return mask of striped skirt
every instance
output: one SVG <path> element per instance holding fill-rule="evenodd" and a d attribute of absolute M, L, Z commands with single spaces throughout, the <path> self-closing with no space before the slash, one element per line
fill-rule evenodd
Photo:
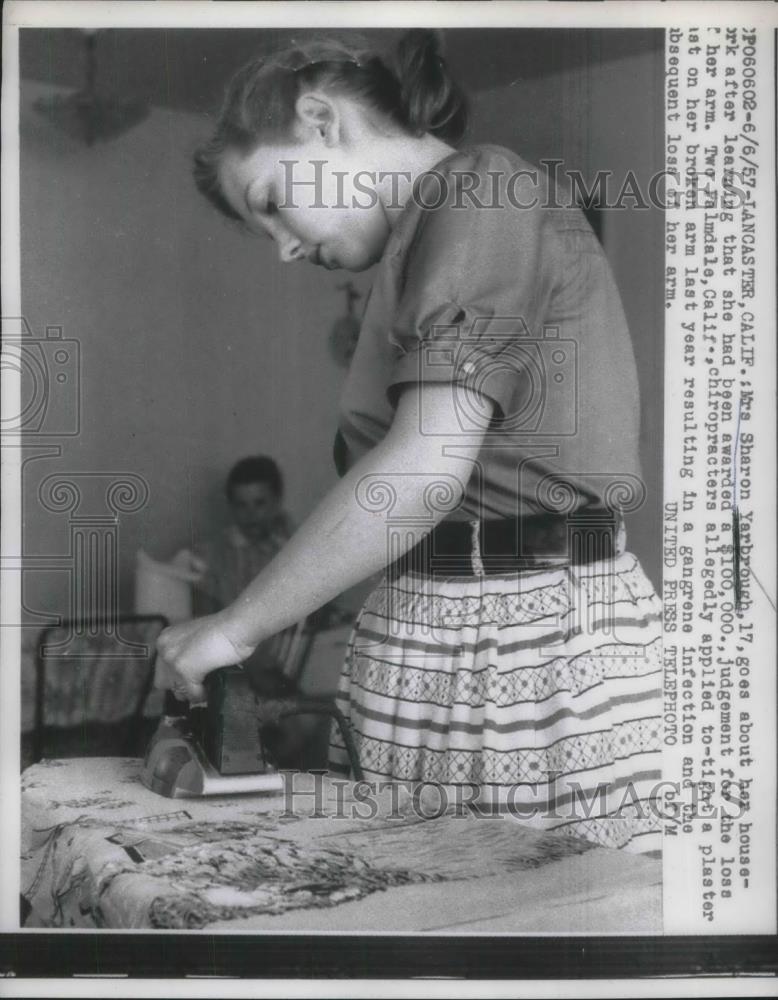
<path fill-rule="evenodd" d="M 662 719 L 661 603 L 635 555 L 624 552 L 605 562 L 531 570 L 497 576 L 438 578 L 412 573 L 384 579 L 366 600 L 351 634 L 336 703 L 349 722 L 367 781 L 429 782 L 459 790 L 470 787 L 466 802 L 474 809 L 494 810 L 540 829 L 569 833 L 605 845 L 658 856 L 662 840 L 655 789 L 661 779 Z M 333 729 L 330 747 L 330 769 L 348 774 L 348 759 L 337 729 Z"/>

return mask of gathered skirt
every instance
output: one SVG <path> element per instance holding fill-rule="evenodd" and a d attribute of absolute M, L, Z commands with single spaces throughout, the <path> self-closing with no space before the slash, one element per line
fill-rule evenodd
<path fill-rule="evenodd" d="M 366 600 L 351 634 L 336 701 L 349 724 L 366 781 L 430 782 L 450 789 L 470 789 L 465 800 L 473 811 L 492 810 L 537 828 L 568 833 L 602 845 L 657 856 L 661 849 L 661 826 L 656 794 L 661 778 L 662 722 L 661 603 L 634 554 L 624 551 L 606 562 L 528 570 L 497 576 L 439 578 L 410 572 L 394 577 L 387 574 Z M 348 758 L 337 728 L 330 739 L 330 769 L 348 774 Z"/>

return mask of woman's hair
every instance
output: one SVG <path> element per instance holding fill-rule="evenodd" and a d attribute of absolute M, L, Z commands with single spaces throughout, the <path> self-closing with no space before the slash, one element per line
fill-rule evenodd
<path fill-rule="evenodd" d="M 241 68 L 230 81 L 212 140 L 196 151 L 194 158 L 194 178 L 199 189 L 226 217 L 240 219 L 224 197 L 219 180 L 219 167 L 225 152 L 232 150 L 245 155 L 261 143 L 288 138 L 294 119 L 297 98 L 304 89 L 314 87 L 351 96 L 417 137 L 429 133 L 455 144 L 463 135 L 467 117 L 465 97 L 453 80 L 440 53 L 438 34 L 427 30 L 411 30 L 401 37 L 391 65 L 360 42 L 329 38 L 295 42 L 278 51 L 256 59 Z"/>
<path fill-rule="evenodd" d="M 257 483 L 267 484 L 277 499 L 281 499 L 283 495 L 283 481 L 281 472 L 276 462 L 269 456 L 260 455 L 247 457 L 237 462 L 229 472 L 225 485 L 225 491 L 228 501 L 232 500 L 235 488 L 242 485 Z"/>

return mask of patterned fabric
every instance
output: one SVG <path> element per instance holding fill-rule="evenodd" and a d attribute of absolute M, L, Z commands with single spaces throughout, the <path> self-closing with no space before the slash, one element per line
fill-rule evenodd
<path fill-rule="evenodd" d="M 635 556 L 625 551 L 611 562 L 524 572 L 510 576 L 436 579 L 416 574 L 384 579 L 364 605 L 350 640 L 337 701 L 350 723 L 366 778 L 473 785 L 477 792 L 474 808 L 501 809 L 534 826 L 576 834 L 596 843 L 643 853 L 659 853 L 662 833 L 651 791 L 661 778 L 661 604 Z M 332 730 L 330 759 L 333 770 L 347 772 L 348 764 L 338 731 Z"/>
<path fill-rule="evenodd" d="M 150 664 L 154 660 L 156 640 L 164 624 L 157 621 L 144 622 L 120 621 L 110 632 L 76 633 L 64 628 L 50 631 L 38 638 L 38 644 L 44 644 L 45 684 L 43 692 L 44 726 L 73 727 L 85 722 L 115 723 L 132 715 L 141 697 L 150 685 Z"/>
<path fill-rule="evenodd" d="M 654 861 L 601 850 L 584 840 L 531 830 L 509 821 L 483 821 L 453 804 L 442 814 L 436 789 L 424 788 L 418 796 L 396 786 L 372 790 L 367 800 L 354 784 L 321 774 L 284 774 L 285 788 L 260 794 L 172 800 L 155 795 L 140 783 L 141 761 L 122 757 L 42 761 L 22 774 L 21 892 L 32 916 L 29 926 L 102 928 L 268 930 L 340 929 L 347 932 L 440 930 L 446 923 L 459 933 L 469 917 L 478 933 L 485 917 L 500 920 L 508 930 L 656 932 L 661 929 L 660 866 Z M 483 885 L 513 886 L 507 899 L 482 898 Z"/>

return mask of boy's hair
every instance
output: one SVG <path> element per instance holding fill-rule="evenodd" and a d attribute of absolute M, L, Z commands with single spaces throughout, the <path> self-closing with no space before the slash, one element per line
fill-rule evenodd
<path fill-rule="evenodd" d="M 277 464 L 271 457 L 262 455 L 243 458 L 234 465 L 228 475 L 225 486 L 227 500 L 232 501 L 235 488 L 241 485 L 252 483 L 260 483 L 267 484 L 278 499 L 282 499 L 283 491 L 283 480 L 281 472 Z"/>

